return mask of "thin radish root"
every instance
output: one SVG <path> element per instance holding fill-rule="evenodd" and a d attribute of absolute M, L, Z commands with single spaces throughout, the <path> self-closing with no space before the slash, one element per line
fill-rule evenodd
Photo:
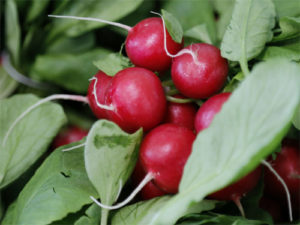
<path fill-rule="evenodd" d="M 87 97 L 78 95 L 57 94 L 56 94 L 49 96 L 39 101 L 28 108 L 15 120 L 9 128 L 3 140 L 2 147 L 4 147 L 6 143 L 9 136 L 13 130 L 16 125 L 30 112 L 35 108 L 39 106 L 40 105 L 53 100 L 60 100 L 58 99 L 70 100 L 87 103 L 89 103 Z"/>
<path fill-rule="evenodd" d="M 154 174 L 150 173 L 148 173 L 141 182 L 136 188 L 124 201 L 117 204 L 113 206 L 111 206 L 105 205 L 96 200 L 93 196 L 90 196 L 90 197 L 96 204 L 102 208 L 110 210 L 118 209 L 124 206 L 132 200 L 141 190 L 145 185 L 153 179 L 154 179 Z"/>
<path fill-rule="evenodd" d="M 240 197 L 238 196 L 233 199 L 233 200 L 236 205 L 238 208 L 243 218 L 244 217 L 245 219 L 245 214 L 244 209 L 240 201 Z"/>
<path fill-rule="evenodd" d="M 94 77 L 90 79 L 90 81 L 93 80 L 95 80 L 93 90 L 93 94 L 95 98 L 96 103 L 99 108 L 112 111 L 114 110 L 114 108 L 111 104 L 110 106 L 104 105 L 100 103 L 99 103 L 96 92 L 96 87 L 98 80 L 96 77 Z"/>
<path fill-rule="evenodd" d="M 72 147 L 63 149 L 62 152 L 65 152 L 70 151 L 74 149 L 81 148 L 79 147 L 84 147 L 86 143 L 83 143 Z"/>
<path fill-rule="evenodd" d="M 277 178 L 282 185 L 286 193 L 288 206 L 289 216 L 290 222 L 294 221 L 293 220 L 292 207 L 291 203 L 291 199 L 289 191 L 287 186 L 283 179 L 281 177 L 267 161 L 263 160 L 260 162 L 269 169 Z"/>
<path fill-rule="evenodd" d="M 120 23 L 108 21 L 109 20 L 98 19 L 100 18 L 84 17 L 73 16 L 57 15 L 48 15 L 48 17 L 58 18 L 71 19 L 79 20 L 90 21 L 99 22 L 111 25 L 118 27 L 119 27 L 128 31 L 130 31 L 132 29 L 131 27 Z"/>
<path fill-rule="evenodd" d="M 183 49 L 176 54 L 174 55 L 169 52 L 167 48 L 167 43 L 166 36 L 167 38 L 166 29 L 165 22 L 161 14 L 157 13 L 158 12 L 151 11 L 151 13 L 155 14 L 161 17 L 163 25 L 164 39 L 164 47 L 166 54 L 170 57 L 174 58 L 180 56 L 184 54 L 190 54 L 192 56 L 195 63 L 198 64 L 197 56 L 196 56 L 194 52 L 188 49 Z"/>

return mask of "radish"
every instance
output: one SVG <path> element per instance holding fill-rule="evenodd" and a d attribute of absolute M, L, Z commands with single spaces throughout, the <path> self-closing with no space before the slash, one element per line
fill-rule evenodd
<path fill-rule="evenodd" d="M 216 114 L 220 111 L 223 105 L 228 99 L 231 93 L 222 93 L 214 96 L 208 99 L 199 109 L 196 115 L 195 120 L 195 128 L 197 132 L 199 132 L 208 127 L 212 121 L 215 115 Z"/>
<path fill-rule="evenodd" d="M 172 102 L 168 101 L 167 106 L 167 110 L 166 115 L 164 119 L 164 123 L 170 123 L 177 124 L 177 125 L 185 127 L 191 130 L 194 130 L 194 123 L 195 117 L 197 110 L 195 104 L 191 103 L 180 103 Z M 180 95 L 175 95 L 174 98 L 184 99 L 184 97 Z"/>
<path fill-rule="evenodd" d="M 140 194 L 140 195 L 143 200 L 148 200 L 157 197 L 165 195 L 166 193 L 161 190 L 151 181 L 148 183 L 141 189 Z M 133 183 L 135 186 L 139 184 L 143 179 L 145 176 L 145 172 L 141 164 L 140 160 L 138 160 L 132 175 Z"/>
<path fill-rule="evenodd" d="M 138 23 L 133 27 L 118 23 L 95 18 L 85 17 L 67 16 L 49 15 L 49 17 L 72 19 L 92 21 L 95 21 L 108 24 L 119 27 L 128 31 L 128 35 L 125 42 L 125 46 L 126 52 L 129 58 L 134 65 L 140 67 L 146 68 L 150 70 L 155 71 L 162 72 L 170 68 L 172 59 L 164 50 L 164 33 L 163 29 L 165 29 L 162 22 L 162 19 L 154 17 L 148 18 L 143 20 Z M 176 54 L 183 46 L 183 39 L 181 43 L 174 42 L 168 32 L 166 32 L 166 38 L 167 46 L 169 50 L 172 54 Z"/>
<path fill-rule="evenodd" d="M 285 139 L 282 143 L 281 151 L 277 155 L 276 160 L 268 159 L 269 162 L 285 183 L 290 195 L 293 211 L 299 215 L 300 197 L 300 159 L 299 140 Z M 266 170 L 264 180 L 265 178 L 265 193 L 272 197 L 285 202 L 284 200 L 286 195 L 286 192 L 282 184 L 276 176 L 270 170 Z"/>
<path fill-rule="evenodd" d="M 282 221 L 283 217 L 282 209 L 281 206 L 278 201 L 275 201 L 274 199 L 263 196 L 260 200 L 259 203 L 259 207 L 264 210 L 268 212 L 272 217 L 274 222 Z"/>
<path fill-rule="evenodd" d="M 133 199 L 147 183 L 151 181 L 160 189 L 167 193 L 177 193 L 179 184 L 182 175 L 184 166 L 191 152 L 193 143 L 196 136 L 190 129 L 173 124 L 162 124 L 149 132 L 143 140 L 140 149 L 140 161 L 146 173 L 144 178 L 136 188 L 124 201 L 112 206 L 108 206 L 98 202 L 95 198 L 91 197 L 94 202 L 101 207 L 111 210 L 121 208 Z"/>
<path fill-rule="evenodd" d="M 61 146 L 69 144 L 74 142 L 79 141 L 83 138 L 88 135 L 88 131 L 82 128 L 75 126 L 71 126 L 66 129 L 60 132 L 55 138 L 52 145 L 55 148 L 57 148 Z"/>

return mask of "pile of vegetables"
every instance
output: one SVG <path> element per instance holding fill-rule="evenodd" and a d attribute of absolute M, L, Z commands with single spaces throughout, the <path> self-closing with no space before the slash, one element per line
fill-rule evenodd
<path fill-rule="evenodd" d="M 5 225 L 37 224 L 42 225 L 74 224 L 79 225 L 144 225 L 245 224 L 250 225 L 300 224 L 300 12 L 298 0 L 208 0 L 193 1 L 123 0 L 62 1 L 46 0 L 5 0 L 0 11 L 4 29 L 1 33 L 0 100 L 0 224 Z"/>

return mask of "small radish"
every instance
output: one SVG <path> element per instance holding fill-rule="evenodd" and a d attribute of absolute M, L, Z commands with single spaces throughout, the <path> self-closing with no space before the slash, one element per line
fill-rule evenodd
<path fill-rule="evenodd" d="M 63 16 L 49 15 L 50 17 L 72 19 L 94 21 L 108 24 L 119 27 L 128 31 L 128 35 L 125 42 L 125 46 L 126 52 L 129 58 L 134 65 L 148 69 L 154 71 L 162 72 L 170 68 L 172 59 L 164 50 L 164 35 L 162 19 L 154 17 L 148 18 L 143 20 L 138 23 L 133 27 L 118 23 L 95 18 L 84 17 L 68 16 Z M 181 43 L 174 42 L 167 31 L 166 38 L 167 46 L 169 50 L 172 54 L 175 54 L 182 49 L 183 45 L 183 39 Z"/>
<path fill-rule="evenodd" d="M 74 142 L 79 141 L 83 138 L 88 135 L 88 131 L 82 128 L 75 126 L 71 126 L 66 129 L 62 130 L 55 138 L 52 145 L 55 148 L 57 148 L 61 146 L 69 144 Z"/>
<path fill-rule="evenodd" d="M 146 173 L 146 175 L 134 191 L 123 201 L 113 206 L 108 206 L 98 202 L 95 198 L 91 197 L 94 202 L 101 207 L 111 210 L 121 208 L 133 199 L 141 190 L 145 185 L 151 181 L 160 189 L 167 193 L 176 193 L 178 190 L 179 183 L 182 176 L 184 166 L 191 152 L 193 143 L 196 136 L 190 129 L 173 124 L 162 124 L 149 132 L 143 140 L 140 149 L 140 161 Z"/>
<path fill-rule="evenodd" d="M 294 212 L 299 214 L 300 200 L 300 159 L 299 140 L 285 139 L 282 143 L 281 151 L 277 155 L 276 160 L 268 159 L 269 162 L 273 168 L 279 175 L 284 181 L 289 192 Z M 278 179 L 271 171 L 267 169 L 265 173 L 265 193 L 277 199 L 285 202 L 284 200 L 286 197 L 286 192 L 282 184 Z"/>
<path fill-rule="evenodd" d="M 197 109 L 194 103 L 180 103 L 172 102 L 168 101 L 167 106 L 167 110 L 166 115 L 164 119 L 164 123 L 170 123 L 185 127 L 189 129 L 194 130 L 194 122 Z M 174 98 L 184 99 L 184 97 L 180 95 L 175 95 Z"/>
<path fill-rule="evenodd" d="M 162 196 L 167 194 L 161 190 L 151 181 L 145 185 L 141 190 L 139 194 L 143 200 L 148 200 L 157 197 Z M 140 162 L 140 160 L 138 160 L 138 161 L 132 175 L 133 183 L 135 186 L 139 184 L 143 179 L 145 176 L 145 172 Z"/>
<path fill-rule="evenodd" d="M 99 72 L 92 78 L 88 89 L 88 93 L 87 96 L 89 101 L 90 107 L 96 117 L 100 119 L 103 118 L 103 119 L 107 118 L 107 110 L 104 109 L 100 107 L 98 107 L 98 103 L 103 104 L 105 104 L 105 93 L 109 85 L 112 78 L 101 71 L 97 71 Z"/>
<path fill-rule="evenodd" d="M 226 59 L 222 58 L 221 54 L 219 49 L 212 45 L 204 43 L 200 43 L 196 44 L 192 44 L 184 49 L 190 51 L 194 54 L 194 58 L 191 54 L 185 54 L 175 57 L 172 64 L 171 73 L 172 79 L 177 89 L 184 95 L 188 97 L 193 98 L 200 99 L 207 98 L 215 94 L 221 89 L 225 82 L 227 77 L 228 69 L 228 64 Z"/>
<path fill-rule="evenodd" d="M 163 88 L 159 79 L 152 71 L 143 68 L 131 67 L 118 72 L 113 78 L 106 91 L 105 104 L 110 106 L 114 109 L 107 112 L 109 120 L 110 120 L 116 123 L 124 130 L 128 132 L 133 132 L 142 127 L 146 132 L 159 124 L 163 120 L 166 109 L 166 100 Z"/>
<path fill-rule="evenodd" d="M 228 99 L 231 93 L 222 93 L 214 96 L 208 99 L 199 109 L 196 115 L 195 120 L 195 128 L 197 132 L 199 132 L 208 127 L 212 121 L 215 115 L 216 114 L 220 111 L 223 105 Z"/>

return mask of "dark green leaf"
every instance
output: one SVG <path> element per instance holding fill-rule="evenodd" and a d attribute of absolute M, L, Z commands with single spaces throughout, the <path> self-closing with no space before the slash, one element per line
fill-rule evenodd
<path fill-rule="evenodd" d="M 271 30 L 275 24 L 275 9 L 272 0 L 237 0 L 234 9 L 231 21 L 226 31 L 222 42 L 221 47 L 222 56 L 230 60 L 234 61 L 245 62 L 251 59 L 259 54 L 263 50 L 265 43 L 271 40 L 273 34 Z"/>
<path fill-rule="evenodd" d="M 168 32 L 172 38 L 175 42 L 180 43 L 182 42 L 183 35 L 183 31 L 181 26 L 178 20 L 170 13 L 165 10 L 161 10 L 163 18 L 165 22 L 166 27 L 168 31 Z"/>
<path fill-rule="evenodd" d="M 299 131 L 300 129 L 300 105 L 299 103 L 298 109 L 297 109 L 293 119 L 293 124 Z"/>
<path fill-rule="evenodd" d="M 80 217 L 74 224 L 75 225 L 98 225 L 100 223 L 101 215 L 101 209 L 96 204 L 92 204 L 86 211 L 84 216 Z"/>
<path fill-rule="evenodd" d="M 0 99 L 2 99 L 8 96 L 14 91 L 18 84 L 15 80 L 11 78 L 1 65 L 0 66 Z"/>
<path fill-rule="evenodd" d="M 198 41 L 200 41 L 206 43 L 213 44 L 209 34 L 207 28 L 206 24 L 200 24 L 202 25 L 198 25 L 188 30 L 184 33 L 184 36 L 192 38 Z"/>
<path fill-rule="evenodd" d="M 201 201 L 207 195 L 221 189 L 231 183 L 244 176 L 260 164 L 263 159 L 271 153 L 285 135 L 289 128 L 296 109 L 300 102 L 300 67 L 298 64 L 281 59 L 261 63 L 254 68 L 251 73 L 232 94 L 229 99 L 223 106 L 221 111 L 216 115 L 209 128 L 199 133 L 194 143 L 192 153 L 185 166 L 178 193 L 158 212 L 149 225 L 165 225 L 174 224 L 178 218 L 188 207 L 193 202 Z"/>
<path fill-rule="evenodd" d="M 104 58 L 97 61 L 94 61 L 94 64 L 97 68 L 105 73 L 110 76 L 114 76 L 119 71 L 132 66 L 129 59 L 126 57 L 118 53 L 111 53 Z"/>
<path fill-rule="evenodd" d="M 272 42 L 276 42 L 288 39 L 296 38 L 300 36 L 300 17 L 284 17 L 280 19 L 279 23 L 281 30 L 281 34 L 273 38 Z"/>
<path fill-rule="evenodd" d="M 72 144 L 64 146 L 54 151 L 44 162 L 24 188 L 17 199 L 16 204 L 13 210 L 5 219 L 2 224 L 7 225 L 13 224 L 24 225 L 32 224 L 45 225 L 57 220 L 64 218 L 69 213 L 77 212 L 83 205 L 91 203 L 92 201 L 89 196 L 96 196 L 97 194 L 92 185 L 89 181 L 85 170 L 83 156 L 83 147 L 67 152 L 62 152 L 63 149 L 68 147 L 75 146 L 85 141 L 84 139 L 82 142 L 76 142 Z"/>
<path fill-rule="evenodd" d="M 216 40 L 216 27 L 213 13 L 213 9 L 211 5 L 209 0 L 193 1 L 172 0 L 170 1 L 165 1 L 162 8 L 173 14 L 180 22 L 183 28 L 183 30 L 187 30 L 197 25 L 206 24 L 208 31 L 213 42 L 217 41 Z"/>
<path fill-rule="evenodd" d="M 66 119 L 63 110 L 59 105 L 52 103 L 46 103 L 38 107 L 23 118 L 15 127 L 9 137 L 4 147 L 2 146 L 4 137 L 9 128 L 16 118 L 30 106 L 37 102 L 38 98 L 32 95 L 14 95 L 12 98 L 6 99 L 0 101 L 0 142 L 1 146 L 0 153 L 0 189 L 12 182 L 28 169 L 46 150 L 53 138 L 57 133 L 61 126 L 65 123 Z"/>
<path fill-rule="evenodd" d="M 26 19 L 26 23 L 37 22 L 33 20 L 39 19 L 37 18 L 44 12 L 48 5 L 50 1 L 51 0 L 41 0 L 43 1 L 37 0 L 31 0 L 31 1 L 27 3 L 31 5 L 30 6 Z"/>
<path fill-rule="evenodd" d="M 240 72 L 236 74 L 225 87 L 223 90 L 223 92 L 232 92 L 237 88 L 240 83 L 245 77 L 243 73 L 241 72 Z"/>
<path fill-rule="evenodd" d="M 16 4 L 14 0 L 6 0 L 5 3 L 5 42 L 7 49 L 8 49 L 14 65 L 18 66 L 19 62 L 20 47 L 21 37 L 21 33 L 20 29 L 19 20 Z"/>
<path fill-rule="evenodd" d="M 99 48 L 88 52 L 77 54 L 51 54 L 38 56 L 34 64 L 30 74 L 35 79 L 45 81 L 52 82 L 62 87 L 75 92 L 82 93 L 86 93 L 89 83 L 89 79 L 97 72 L 97 68 L 93 65 L 92 61 L 100 59 L 108 55 L 111 51 L 104 49 L 99 49 Z"/>

